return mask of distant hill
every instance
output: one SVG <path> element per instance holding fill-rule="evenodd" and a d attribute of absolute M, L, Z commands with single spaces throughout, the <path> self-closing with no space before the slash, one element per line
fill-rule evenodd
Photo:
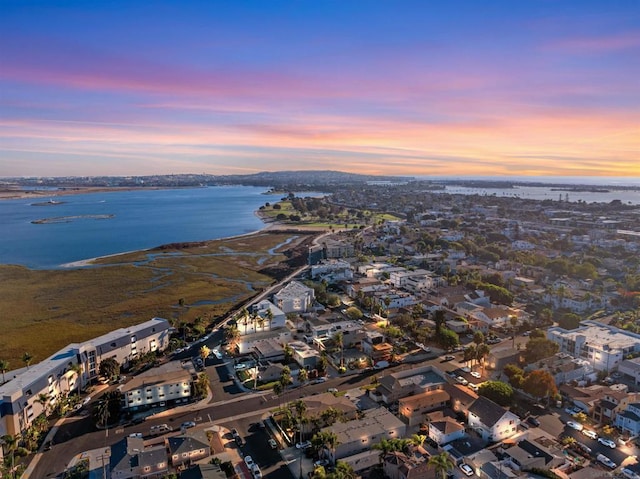
<path fill-rule="evenodd" d="M 194 174 L 131 176 L 62 177 L 4 178 L 0 184 L 33 187 L 63 187 L 67 188 L 80 187 L 175 187 L 229 185 L 239 185 L 272 187 L 276 189 L 307 189 L 320 186 L 327 187 L 361 184 L 369 182 L 384 182 L 395 183 L 413 181 L 413 177 L 405 177 L 366 175 L 325 170 L 316 170 L 312 171 L 295 171 L 263 172 L 246 175 L 218 175 Z"/>

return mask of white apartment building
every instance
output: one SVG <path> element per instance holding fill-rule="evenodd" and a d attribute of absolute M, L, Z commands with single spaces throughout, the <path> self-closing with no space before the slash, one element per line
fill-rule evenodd
<path fill-rule="evenodd" d="M 286 314 L 292 312 L 297 313 L 308 312 L 314 304 L 315 298 L 314 290 L 297 281 L 291 281 L 279 291 L 273 295 L 273 303 Z"/>
<path fill-rule="evenodd" d="M 558 327 L 552 327 L 547 332 L 547 338 L 559 344 L 561 352 L 567 353 L 573 356 L 588 361 L 597 371 L 607 371 L 616 370 L 627 355 L 640 350 L 640 335 L 611 326 L 592 321 L 583 321 L 578 329 L 568 330 Z"/>
<path fill-rule="evenodd" d="M 127 383 L 121 390 L 123 397 L 123 404 L 125 409 L 135 410 L 144 409 L 154 406 L 165 406 L 188 401 L 191 396 L 192 371 L 174 363 L 168 363 L 162 367 L 139 375 Z"/>
<path fill-rule="evenodd" d="M 145 352 L 165 349 L 168 345 L 170 325 L 166 319 L 154 318 L 143 323 L 126 328 L 119 329 L 83 343 L 74 343 L 57 352 L 45 360 L 13 374 L 13 378 L 0 387 L 0 436 L 5 434 L 16 435 L 27 429 L 35 418 L 44 411 L 44 407 L 39 401 L 39 394 L 46 394 L 49 398 L 49 407 L 55 405 L 58 396 L 76 389 L 82 389 L 92 380 L 97 378 L 99 365 L 102 360 L 113 357 L 120 364 L 126 367 L 131 359 L 137 355 Z M 81 367 L 80 375 L 73 371 L 78 363 Z M 12 377 L 12 372 L 7 372 L 5 377 Z"/>

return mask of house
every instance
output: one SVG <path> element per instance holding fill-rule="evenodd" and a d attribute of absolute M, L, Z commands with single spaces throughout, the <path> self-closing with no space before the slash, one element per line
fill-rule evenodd
<path fill-rule="evenodd" d="M 380 464 L 380 451 L 376 450 L 369 450 L 342 458 L 341 461 L 351 466 L 356 473 L 370 469 Z"/>
<path fill-rule="evenodd" d="M 417 368 L 392 373 L 381 378 L 379 384 L 375 390 L 370 391 L 370 396 L 377 401 L 383 401 L 387 406 L 402 398 L 415 394 L 433 389 L 441 389 L 441 387 L 446 381 L 439 370 L 430 365 Z"/>
<path fill-rule="evenodd" d="M 372 445 L 377 444 L 382 439 L 392 439 L 405 437 L 406 429 L 406 425 L 386 408 L 381 407 L 373 409 L 367 410 L 366 415 L 360 419 L 356 419 L 342 423 L 340 422 L 334 424 L 326 430 L 334 433 L 337 437 L 337 445 L 333 453 L 333 460 L 341 459 L 370 449 Z"/>
<path fill-rule="evenodd" d="M 514 348 L 508 348 L 506 349 L 492 350 L 488 356 L 485 365 L 488 369 L 502 371 L 507 364 L 518 364 L 522 355 L 522 352 Z"/>
<path fill-rule="evenodd" d="M 630 436 L 638 436 L 640 433 L 640 403 L 636 402 L 628 404 L 627 408 L 619 412 L 615 417 L 614 425 L 620 429 L 624 433 L 626 433 Z"/>
<path fill-rule="evenodd" d="M 123 408 L 133 411 L 145 409 L 165 403 L 169 405 L 185 403 L 190 400 L 192 392 L 191 384 L 194 371 L 191 371 L 173 363 L 167 363 L 161 367 L 141 374 L 135 377 L 121 388 Z"/>
<path fill-rule="evenodd" d="M 550 358 L 542 359 L 533 365 L 529 365 L 525 370 L 529 371 L 534 369 L 543 370 L 550 373 L 554 378 L 556 385 L 560 386 L 562 384 L 568 383 L 572 381 L 597 381 L 597 374 L 589 362 L 583 359 L 577 359 L 565 353 L 558 353 Z"/>
<path fill-rule="evenodd" d="M 430 467 L 427 460 L 424 457 L 419 459 L 396 450 L 385 455 L 383 459 L 383 469 L 385 476 L 391 479 L 431 479 L 435 478 L 435 469 Z"/>
<path fill-rule="evenodd" d="M 530 470 L 534 468 L 549 470 L 554 468 L 564 463 L 565 458 L 561 451 L 556 451 L 560 454 L 555 454 L 549 449 L 542 445 L 530 440 L 521 440 L 515 445 L 505 450 L 505 453 L 512 468 L 518 471 L 523 471 Z"/>
<path fill-rule="evenodd" d="M 353 271 L 350 264 L 345 261 L 332 259 L 334 260 L 325 260 L 311 267 L 311 278 L 316 281 L 325 281 L 329 284 L 333 284 L 342 281 L 349 281 L 353 279 Z"/>
<path fill-rule="evenodd" d="M 442 415 L 439 419 L 434 418 L 429 421 L 429 426 L 428 437 L 434 441 L 440 446 L 444 445 L 453 441 L 465 437 L 465 426 L 454 420 L 455 419 Z"/>
<path fill-rule="evenodd" d="M 221 470 L 220 466 L 213 464 L 197 464 L 181 472 L 180 473 L 179 479 L 226 479 L 226 474 Z"/>
<path fill-rule="evenodd" d="M 302 367 L 312 369 L 316 367 L 321 357 L 321 353 L 307 344 L 301 341 L 294 341 L 287 344 L 293 352 L 293 359 Z"/>
<path fill-rule="evenodd" d="M 109 469 L 111 473 L 110 479 L 151 478 L 156 478 L 163 477 L 168 471 L 168 461 L 167 452 L 164 445 L 145 449 L 143 440 L 141 438 L 127 437 L 110 446 L 111 452 L 109 459 Z"/>
<path fill-rule="evenodd" d="M 190 465 L 200 460 L 210 456 L 210 448 L 209 444 L 204 443 L 187 434 L 182 436 L 172 437 L 167 438 L 167 446 L 169 453 L 170 460 L 172 465 L 177 468 Z"/>
<path fill-rule="evenodd" d="M 640 357 L 622 361 L 618 368 L 618 372 L 634 379 L 636 385 L 640 384 Z"/>
<path fill-rule="evenodd" d="M 314 290 L 297 281 L 291 281 L 279 291 L 273 295 L 273 303 L 286 314 L 289 313 L 300 313 L 310 311 L 315 301 L 315 297 Z"/>
<path fill-rule="evenodd" d="M 252 325 L 253 327 L 253 332 L 257 332 L 259 330 L 271 330 L 285 327 L 286 317 L 284 312 L 270 301 L 266 300 L 263 300 L 256 303 L 251 306 L 251 312 L 253 313 L 255 320 Z"/>
<path fill-rule="evenodd" d="M 449 406 L 455 413 L 466 415 L 469 408 L 479 397 L 475 392 L 470 389 L 459 384 L 453 384 L 445 383 L 442 388 L 450 395 Z"/>
<path fill-rule="evenodd" d="M 398 414 L 410 427 L 421 423 L 426 413 L 443 408 L 448 405 L 450 397 L 448 393 L 441 389 L 434 389 L 403 398 L 399 399 L 398 404 Z"/>
<path fill-rule="evenodd" d="M 475 429 L 476 431 L 484 440 L 492 442 L 498 442 L 508 438 L 516 434 L 520 421 L 519 417 L 487 398 L 481 396 L 473 403 L 469 409 L 467 418 L 469 426 Z"/>

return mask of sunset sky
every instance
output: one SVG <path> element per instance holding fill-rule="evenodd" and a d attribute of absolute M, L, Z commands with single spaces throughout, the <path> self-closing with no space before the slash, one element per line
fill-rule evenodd
<path fill-rule="evenodd" d="M 263 171 L 328 169 L 373 174 L 422 175 L 488 175 L 640 176 L 640 0 L 544 0 L 472 1 L 344 0 L 112 1 L 0 0 L 0 176 L 129 175 L 184 173 L 241 174 Z"/>

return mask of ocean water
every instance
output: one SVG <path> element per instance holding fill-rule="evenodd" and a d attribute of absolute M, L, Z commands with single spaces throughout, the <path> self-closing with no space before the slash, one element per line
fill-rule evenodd
<path fill-rule="evenodd" d="M 66 263 L 107 255 L 150 248 L 173 242 L 185 242 L 215 239 L 249 233 L 262 229 L 265 225 L 254 213 L 262 204 L 279 200 L 279 196 L 264 195 L 265 188 L 237 186 L 180 189 L 123 191 L 60 196 L 51 196 L 52 200 L 64 202 L 56 205 L 35 206 L 34 203 L 47 202 L 49 198 L 0 201 L 0 264 L 17 264 L 36 269 L 50 269 L 62 267 Z M 54 222 L 35 224 L 31 222 L 52 217 L 63 218 Z M 315 193 L 304 193 L 299 196 L 313 196 Z"/>

